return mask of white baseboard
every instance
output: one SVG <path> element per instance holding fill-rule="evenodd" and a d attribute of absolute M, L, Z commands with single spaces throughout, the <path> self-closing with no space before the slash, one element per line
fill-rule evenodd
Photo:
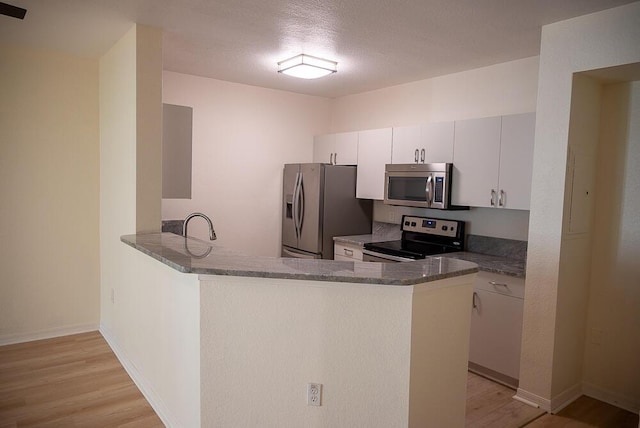
<path fill-rule="evenodd" d="M 513 398 L 524 403 L 534 407 L 538 407 L 550 413 L 551 401 L 532 393 L 522 389 L 523 388 L 518 388 L 516 394 Z"/>
<path fill-rule="evenodd" d="M 155 391 L 147 379 L 145 379 L 126 354 L 118 345 L 115 339 L 107 327 L 101 324 L 99 330 L 124 368 L 166 427 L 172 428 L 180 426 L 170 414 L 167 407 L 159 395 Z"/>
<path fill-rule="evenodd" d="M 552 398 L 550 403 L 551 407 L 550 413 L 555 414 L 557 413 L 583 395 L 582 383 L 578 383 L 567 389 L 561 393 Z"/>
<path fill-rule="evenodd" d="M 583 393 L 590 397 L 629 411 L 633 413 L 640 413 L 640 400 L 624 396 L 589 383 L 583 383 Z"/>
<path fill-rule="evenodd" d="M 0 336 L 0 346 L 22 343 L 70 335 L 95 331 L 99 330 L 99 325 L 95 323 L 89 324 L 81 324 L 54 328 L 25 333 L 17 333 Z"/>

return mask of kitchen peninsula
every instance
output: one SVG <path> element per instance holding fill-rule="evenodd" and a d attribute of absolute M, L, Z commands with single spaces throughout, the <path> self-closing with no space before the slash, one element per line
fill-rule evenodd
<path fill-rule="evenodd" d="M 177 283 L 167 285 L 179 293 L 183 276 L 199 295 L 190 300 L 191 309 L 199 314 L 199 334 L 191 337 L 185 348 L 195 354 L 184 360 L 191 381 L 182 385 L 193 396 L 199 396 L 199 405 L 191 403 L 192 411 L 198 411 L 199 418 L 184 421 L 172 400 L 164 400 L 165 414 L 179 426 L 187 422 L 200 426 L 332 426 L 375 427 L 464 426 L 466 380 L 471 297 L 477 265 L 465 261 L 435 257 L 421 261 L 393 264 L 257 257 L 236 254 L 217 244 L 167 233 L 125 235 L 120 240 L 135 249 L 141 263 L 155 271 L 150 275 L 176 279 Z M 308 406 L 307 383 L 322 383 L 320 407 Z M 157 311 L 170 310 L 172 302 L 158 300 Z"/>

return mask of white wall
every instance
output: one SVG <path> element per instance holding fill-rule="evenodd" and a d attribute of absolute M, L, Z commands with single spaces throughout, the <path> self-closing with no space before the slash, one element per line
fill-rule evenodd
<path fill-rule="evenodd" d="M 191 200 L 164 199 L 162 203 L 162 219 L 184 219 L 190 212 L 201 211 L 212 219 L 219 242 L 229 248 L 253 255 L 280 256 L 282 172 L 284 163 L 311 162 L 313 136 L 329 131 L 329 99 L 244 85 L 165 71 L 163 75 L 163 102 L 193 107 L 193 175 Z M 205 221 L 196 218 L 189 224 L 189 235 L 209 239 Z"/>
<path fill-rule="evenodd" d="M 4 45 L 0 46 L 0 176 L 0 345 L 96 329 L 99 321 L 99 234 L 98 230 L 99 180 L 98 61 L 79 58 L 64 54 Z"/>
<path fill-rule="evenodd" d="M 584 375 L 585 391 L 596 396 L 602 396 L 629 409 L 640 410 L 640 333 L 640 267 L 638 260 L 640 249 L 640 124 L 640 81 L 603 86 L 603 111 L 598 158 L 597 193 L 593 250 L 592 255 L 589 311 Z"/>
<path fill-rule="evenodd" d="M 566 385 L 556 381 L 554 375 L 581 361 L 554 352 L 554 344 L 572 339 L 564 335 L 572 330 L 556 324 L 562 321 L 557 315 L 566 309 L 558 296 L 559 288 L 566 286 L 560 281 L 561 243 L 563 235 L 563 214 L 565 199 L 565 185 L 573 73 L 625 64 L 640 62 L 640 2 L 545 26 L 542 32 L 532 195 L 533 204 L 530 213 L 528 256 L 519 396 L 535 401 L 548 411 L 562 404 Z"/>
<path fill-rule="evenodd" d="M 160 228 L 160 174 L 162 90 L 161 50 L 162 32 L 149 27 L 135 25 L 100 60 L 100 222 L 101 310 L 100 329 L 120 360 L 157 413 L 168 426 L 196 427 L 200 425 L 199 354 L 199 290 L 196 276 L 177 272 L 122 243 L 120 236 Z"/>
<path fill-rule="evenodd" d="M 350 131 L 388 127 L 412 125 L 428 122 L 447 121 L 536 111 L 536 95 L 538 80 L 538 57 L 523 59 L 392 87 L 355 95 L 338 98 L 332 101 L 332 132 Z M 418 215 L 430 215 L 468 221 L 471 233 L 520 240 L 527 240 L 529 211 L 476 208 L 464 213 L 435 211 L 423 209 L 410 209 L 374 204 L 374 220 L 399 224 L 403 212 Z"/>
<path fill-rule="evenodd" d="M 580 394 L 580 387 L 582 377 L 588 302 L 589 298 L 589 277 L 591 262 L 591 244 L 592 238 L 590 220 L 593 216 L 595 190 L 593 186 L 595 179 L 595 152 L 598 145 L 601 107 L 601 85 L 595 80 L 583 75 L 574 75 L 572 89 L 568 144 L 570 149 L 570 157 L 565 186 L 565 195 L 563 221 L 562 253 L 558 281 L 564 285 L 558 289 L 558 308 L 563 308 L 556 313 L 556 342 L 554 346 L 554 361 L 561 369 L 554 372 L 553 379 L 554 396 L 566 397 L 571 400 Z"/>

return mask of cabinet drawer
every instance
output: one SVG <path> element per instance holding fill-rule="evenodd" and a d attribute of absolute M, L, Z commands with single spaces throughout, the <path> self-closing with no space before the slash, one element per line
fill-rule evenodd
<path fill-rule="evenodd" d="M 352 260 L 358 260 L 362 261 L 363 258 L 362 249 L 358 247 L 336 243 L 334 245 L 334 260 L 344 260 L 344 256 L 345 257 Z M 340 258 L 337 257 L 340 256 Z"/>
<path fill-rule="evenodd" d="M 519 278 L 498 274 L 480 271 L 476 279 L 475 286 L 475 290 L 482 290 L 497 293 L 522 299 L 524 298 L 524 289 L 525 281 L 523 278 Z"/>

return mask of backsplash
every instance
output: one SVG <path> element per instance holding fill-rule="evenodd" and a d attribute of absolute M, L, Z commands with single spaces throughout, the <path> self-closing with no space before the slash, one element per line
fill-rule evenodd
<path fill-rule="evenodd" d="M 397 240 L 401 238 L 402 232 L 399 224 L 381 222 L 373 221 L 372 226 L 372 234 L 381 241 L 392 240 Z"/>
<path fill-rule="evenodd" d="M 162 232 L 169 232 L 182 236 L 182 235 L 184 220 L 163 220 L 162 223 Z"/>
<path fill-rule="evenodd" d="M 527 253 L 527 241 L 523 241 L 468 234 L 467 236 L 466 251 L 471 252 L 513 259 L 517 260 L 526 261 Z"/>

